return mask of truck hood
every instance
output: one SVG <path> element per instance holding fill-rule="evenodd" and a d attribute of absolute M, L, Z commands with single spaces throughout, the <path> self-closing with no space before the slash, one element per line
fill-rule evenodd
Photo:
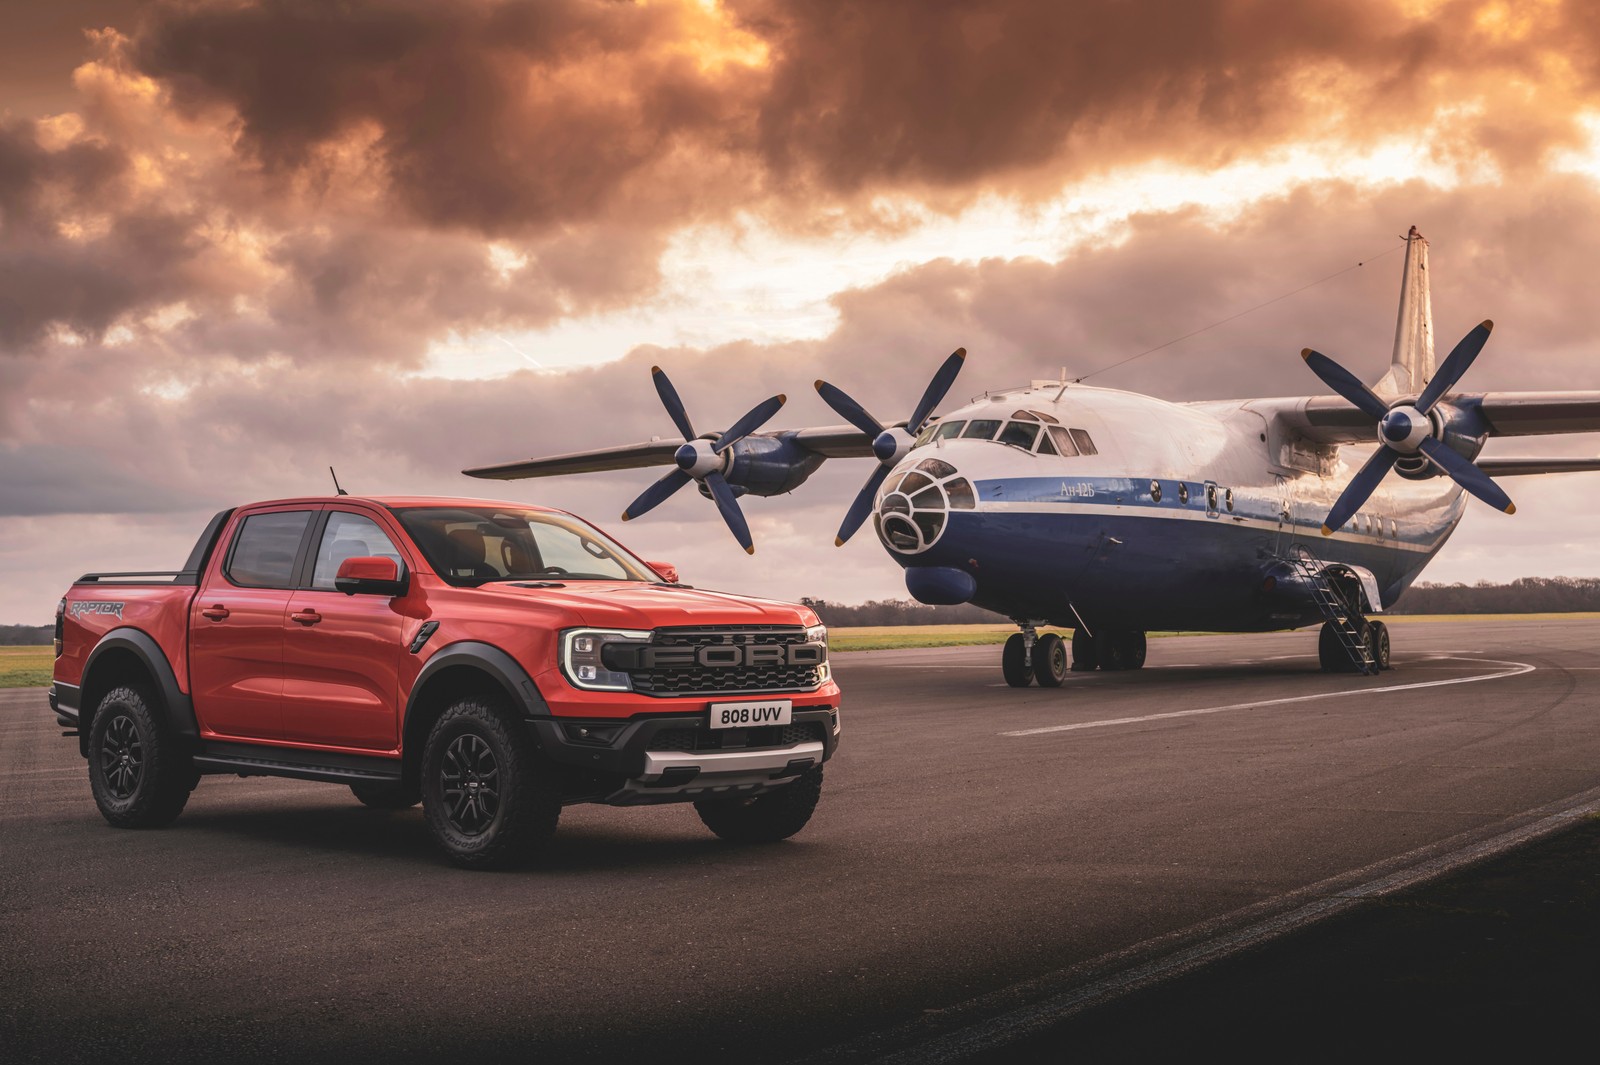
<path fill-rule="evenodd" d="M 804 625 L 817 623 L 806 607 L 777 601 L 680 586 L 634 582 L 592 582 L 572 582 L 560 587 L 521 587 L 506 582 L 489 585 L 495 592 L 569 612 L 586 625 L 642 630 L 663 627 L 703 625 Z"/>

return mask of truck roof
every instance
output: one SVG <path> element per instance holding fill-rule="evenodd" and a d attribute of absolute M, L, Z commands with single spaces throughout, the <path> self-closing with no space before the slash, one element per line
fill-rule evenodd
<path fill-rule="evenodd" d="M 365 503 L 383 507 L 448 506 L 494 506 L 554 513 L 565 513 L 556 509 L 525 502 L 465 497 L 433 496 L 373 496 L 352 494 L 340 496 L 305 496 L 256 501 L 240 505 L 240 509 L 252 507 L 303 504 L 316 505 L 342 503 Z"/>

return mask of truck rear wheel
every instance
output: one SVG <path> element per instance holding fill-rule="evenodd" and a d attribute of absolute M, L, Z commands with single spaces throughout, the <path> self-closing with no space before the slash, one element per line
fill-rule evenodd
<path fill-rule="evenodd" d="M 136 687 L 124 686 L 108 692 L 96 707 L 89 734 L 88 763 L 91 791 L 104 820 L 118 828 L 154 828 L 168 825 L 179 816 L 199 778 L 190 756 L 183 752 L 164 721 L 152 711 L 152 700 Z"/>
<path fill-rule="evenodd" d="M 470 869 L 506 868 L 526 860 L 555 833 L 561 807 L 560 793 L 528 733 L 491 701 L 474 695 L 458 700 L 443 713 L 431 730 L 424 749 L 422 768 L 422 799 L 426 820 L 435 840 L 452 863 Z"/>
<path fill-rule="evenodd" d="M 799 832 L 810 820 L 819 801 L 823 778 L 823 767 L 817 766 L 799 776 L 794 782 L 777 790 L 750 797 L 705 798 L 694 803 L 695 810 L 706 827 L 725 841 L 743 844 L 772 843 L 788 838 Z"/>

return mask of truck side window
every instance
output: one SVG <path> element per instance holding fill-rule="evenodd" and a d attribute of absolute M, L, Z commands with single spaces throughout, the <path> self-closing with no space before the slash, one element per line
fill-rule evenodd
<path fill-rule="evenodd" d="M 380 526 L 370 518 L 350 512 L 336 511 L 330 513 L 318 548 L 311 587 L 320 590 L 336 590 L 335 580 L 340 564 L 348 558 L 361 557 L 376 557 L 391 558 L 403 566 L 402 556 Z"/>
<path fill-rule="evenodd" d="M 224 571 L 233 583 L 247 587 L 290 589 L 302 538 L 312 515 L 311 511 L 285 511 L 250 515 L 245 518 L 234 540 Z"/>

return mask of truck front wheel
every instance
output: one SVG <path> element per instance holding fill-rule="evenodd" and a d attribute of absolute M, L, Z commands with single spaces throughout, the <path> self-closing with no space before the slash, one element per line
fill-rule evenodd
<path fill-rule="evenodd" d="M 560 792 L 528 733 L 497 706 L 480 696 L 459 699 L 443 713 L 431 730 L 424 749 L 422 768 L 422 798 L 425 818 L 436 841 L 453 864 L 470 869 L 506 868 L 527 859 L 555 833 L 561 807 Z"/>
<path fill-rule="evenodd" d="M 123 686 L 108 692 L 97 705 L 89 733 L 88 757 L 91 791 L 104 820 L 118 828 L 153 828 L 166 826 L 179 816 L 199 778 L 191 759 L 183 752 L 165 724 L 151 709 L 151 700 L 138 688 Z"/>
<path fill-rule="evenodd" d="M 823 767 L 817 766 L 801 775 L 792 783 L 777 790 L 750 797 L 733 797 L 702 799 L 694 803 L 695 810 L 706 827 L 719 837 L 733 843 L 748 844 L 777 842 L 797 834 L 810 820 L 819 801 L 823 778 Z"/>

